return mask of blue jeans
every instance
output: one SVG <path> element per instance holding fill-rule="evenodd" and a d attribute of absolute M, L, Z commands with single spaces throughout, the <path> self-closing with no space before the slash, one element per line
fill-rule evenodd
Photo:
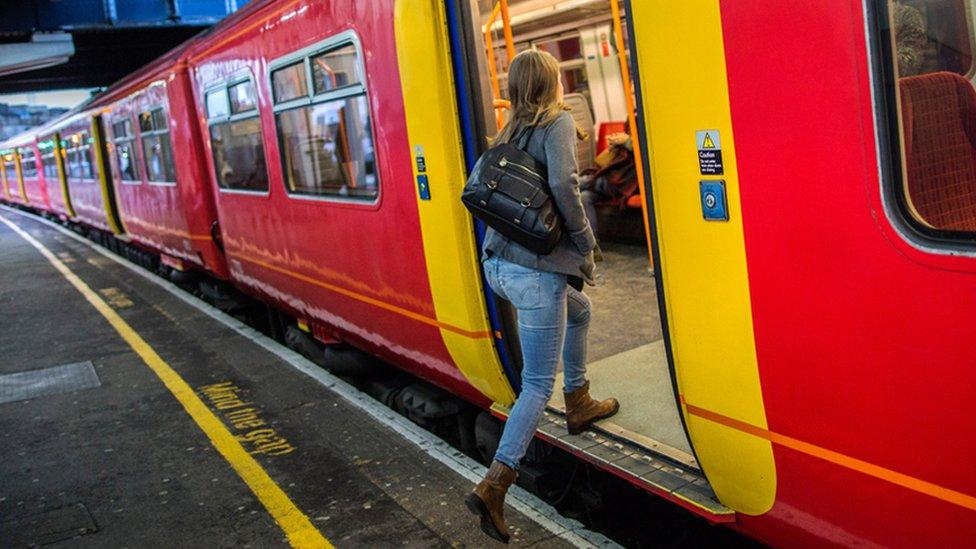
<path fill-rule="evenodd" d="M 586 384 L 586 340 L 590 317 L 590 302 L 586 295 L 568 286 L 566 275 L 541 271 L 510 262 L 498 256 L 492 256 L 484 261 L 483 266 L 486 278 L 494 292 L 510 302 L 517 310 L 519 335 L 523 358 L 522 387 L 504 428 L 494 459 L 516 470 L 536 430 L 538 423 L 553 390 L 558 363 L 561 353 L 564 367 L 564 392 L 572 392 Z"/>

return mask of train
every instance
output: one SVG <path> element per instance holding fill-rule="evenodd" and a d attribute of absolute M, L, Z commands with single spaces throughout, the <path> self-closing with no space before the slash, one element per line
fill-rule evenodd
<path fill-rule="evenodd" d="M 756 0 L 508 0 L 257 0 L 57 119 L 0 144 L 3 202 L 37 211 L 154 258 L 174 273 L 192 273 L 263 302 L 318 345 L 348 345 L 421 378 L 501 419 L 519 392 L 520 353 L 511 307 L 493 295 L 480 274 L 481 227 L 458 200 L 467 174 L 503 115 L 505 61 L 521 48 L 547 49 L 560 59 L 568 107 L 591 136 L 580 145 L 579 165 L 591 167 L 612 130 L 627 129 L 641 181 L 635 197 L 601 206 L 602 278 L 594 288 L 590 375 L 596 392 L 619 397 L 622 413 L 577 436 L 567 436 L 555 394 L 537 437 L 695 514 L 774 546 L 968 546 L 976 539 L 976 439 L 967 425 L 976 403 L 976 92 L 976 13 L 970 0 L 829 0 L 772 3 Z"/>

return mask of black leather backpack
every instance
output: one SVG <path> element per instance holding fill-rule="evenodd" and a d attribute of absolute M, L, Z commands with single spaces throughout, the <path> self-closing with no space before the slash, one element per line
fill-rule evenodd
<path fill-rule="evenodd" d="M 485 152 L 476 163 L 462 192 L 462 201 L 471 213 L 490 227 L 534 253 L 545 255 L 554 249 L 562 235 L 562 221 L 551 195 L 545 166 L 525 151 L 535 127 L 528 127 L 523 129 L 507 143 L 499 144 Z M 513 144 L 519 142 L 518 137 L 522 137 L 520 147 Z"/>

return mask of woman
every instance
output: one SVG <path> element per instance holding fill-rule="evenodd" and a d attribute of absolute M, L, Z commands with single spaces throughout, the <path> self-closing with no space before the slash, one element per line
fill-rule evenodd
<path fill-rule="evenodd" d="M 505 494 L 516 477 L 516 472 L 552 392 L 561 352 L 564 367 L 567 425 L 570 433 L 578 433 L 592 422 L 615 414 L 620 406 L 615 399 L 595 401 L 588 394 L 589 384 L 585 377 L 586 338 L 590 314 L 590 302 L 581 290 L 583 281 L 593 284 L 595 238 L 587 220 L 581 200 L 577 172 L 575 140 L 579 137 L 573 118 L 562 106 L 563 87 L 560 80 L 558 62 L 548 53 L 530 49 L 517 55 L 510 65 L 508 86 L 512 112 L 509 122 L 500 132 L 493 143 L 512 142 L 546 165 L 553 199 L 563 219 L 564 234 L 554 250 L 546 255 L 537 255 L 489 228 L 483 246 L 485 275 L 494 292 L 509 301 L 516 308 L 523 359 L 522 389 L 508 418 L 493 462 L 486 476 L 466 499 L 469 510 L 481 516 L 481 529 L 491 537 L 507 543 L 510 536 L 503 515 Z"/>

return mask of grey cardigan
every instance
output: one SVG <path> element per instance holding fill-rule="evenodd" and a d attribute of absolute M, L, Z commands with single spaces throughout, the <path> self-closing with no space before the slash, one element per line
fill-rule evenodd
<path fill-rule="evenodd" d="M 577 133 L 574 120 L 568 112 L 564 112 L 548 125 L 537 127 L 529 138 L 527 152 L 537 160 L 547 166 L 548 180 L 555 204 L 562 217 L 564 230 L 562 237 L 553 251 L 546 255 L 536 254 L 490 228 L 487 229 L 483 247 L 484 257 L 497 255 L 513 263 L 543 271 L 559 273 L 580 278 L 593 285 L 594 262 L 592 254 L 596 241 L 582 205 L 577 171 L 576 148 Z"/>

